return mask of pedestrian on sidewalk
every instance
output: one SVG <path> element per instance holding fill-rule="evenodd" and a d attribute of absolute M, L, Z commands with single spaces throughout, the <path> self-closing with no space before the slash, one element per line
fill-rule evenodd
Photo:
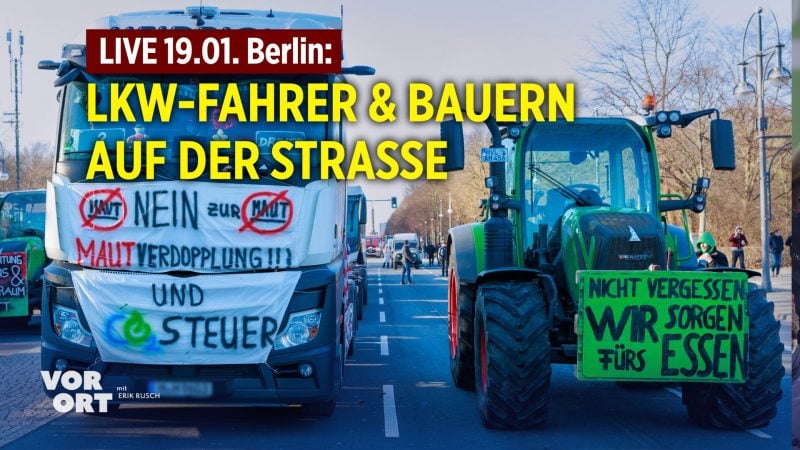
<path fill-rule="evenodd" d="M 770 234 L 769 241 L 769 249 L 771 256 L 771 260 L 772 264 L 771 269 L 773 276 L 779 276 L 782 260 L 782 253 L 784 249 L 784 242 L 780 232 L 780 230 L 775 230 Z"/>
<path fill-rule="evenodd" d="M 749 244 L 747 239 L 743 232 L 743 226 L 736 226 L 734 233 L 730 235 L 729 239 L 732 249 L 732 263 L 731 267 L 736 267 L 737 263 L 737 259 L 741 261 L 740 266 L 743 270 L 745 268 L 744 247 Z"/>
<path fill-rule="evenodd" d="M 411 273 L 411 266 L 413 261 L 409 241 L 404 241 L 404 244 L 402 248 L 402 257 L 403 267 L 401 277 L 401 284 L 405 284 L 406 273 L 408 276 L 408 283 L 413 284 Z"/>

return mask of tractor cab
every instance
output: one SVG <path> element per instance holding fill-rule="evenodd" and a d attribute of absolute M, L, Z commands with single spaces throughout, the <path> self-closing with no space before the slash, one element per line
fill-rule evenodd
<path fill-rule="evenodd" d="M 556 258 L 566 241 L 581 239 L 587 244 L 594 237 L 599 245 L 606 235 L 618 230 L 623 238 L 630 239 L 631 231 L 622 222 L 658 222 L 655 205 L 657 201 L 656 168 L 650 142 L 640 127 L 628 119 L 586 118 L 571 122 L 561 121 L 540 123 L 530 127 L 521 146 L 522 170 L 518 171 L 523 191 L 524 206 L 520 212 L 524 226 L 523 248 L 536 248 L 538 240 L 543 239 L 548 251 L 546 258 L 549 263 Z M 651 253 L 647 261 L 639 257 L 645 268 L 656 255 Z M 584 269 L 589 261 L 583 260 Z"/>

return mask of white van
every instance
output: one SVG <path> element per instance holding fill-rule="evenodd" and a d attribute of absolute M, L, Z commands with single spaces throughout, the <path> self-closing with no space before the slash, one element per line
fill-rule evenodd
<path fill-rule="evenodd" d="M 402 249 L 405 241 L 408 241 L 412 251 L 413 265 L 415 269 L 420 269 L 422 261 L 420 250 L 419 236 L 415 233 L 398 233 L 393 235 L 392 249 L 393 249 L 392 255 L 393 267 L 396 269 L 402 265 Z"/>

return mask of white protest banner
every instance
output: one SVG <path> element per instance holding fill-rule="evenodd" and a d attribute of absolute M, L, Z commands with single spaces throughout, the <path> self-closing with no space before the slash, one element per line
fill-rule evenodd
<path fill-rule="evenodd" d="M 68 213 L 59 215 L 61 246 L 72 263 L 99 269 L 141 270 L 151 272 L 186 270 L 194 272 L 228 272 L 295 267 L 306 254 L 306 247 L 301 244 L 299 224 L 308 222 L 314 216 L 310 205 L 302 211 L 307 192 L 302 188 L 289 186 L 173 181 L 122 183 L 71 183 L 53 178 L 60 210 Z"/>
<path fill-rule="evenodd" d="M 273 346 L 273 342 L 301 272 L 295 271 L 245 274 L 199 275 L 191 277 L 175 277 L 162 274 L 151 274 L 115 272 L 88 269 L 72 273 L 77 296 L 89 325 L 102 359 L 109 362 L 152 364 L 248 364 L 265 362 Z"/>

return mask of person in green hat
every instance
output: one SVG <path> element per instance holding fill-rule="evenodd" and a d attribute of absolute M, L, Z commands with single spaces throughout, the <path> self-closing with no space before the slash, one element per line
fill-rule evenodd
<path fill-rule="evenodd" d="M 702 233 L 696 244 L 698 261 L 702 265 L 704 262 L 707 267 L 723 267 L 730 266 L 727 257 L 724 253 L 717 250 L 715 242 L 710 232 L 707 231 Z"/>

